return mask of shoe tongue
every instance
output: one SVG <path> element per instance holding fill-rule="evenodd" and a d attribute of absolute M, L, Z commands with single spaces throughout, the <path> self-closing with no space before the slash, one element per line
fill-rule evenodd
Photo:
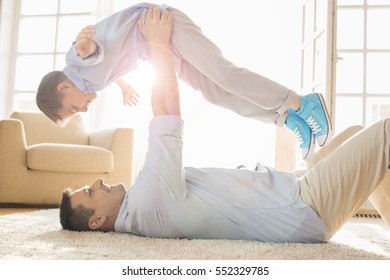
<path fill-rule="evenodd" d="M 315 107 L 315 103 L 313 102 L 308 102 L 308 103 L 302 106 L 301 104 L 301 107 L 297 112 L 298 115 L 304 119 L 307 119 L 313 111 Z"/>

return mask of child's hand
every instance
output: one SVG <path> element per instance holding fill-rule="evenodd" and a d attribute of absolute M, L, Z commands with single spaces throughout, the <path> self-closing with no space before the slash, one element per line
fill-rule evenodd
<path fill-rule="evenodd" d="M 127 83 L 125 87 L 121 87 L 123 96 L 123 101 L 124 105 L 135 106 L 138 104 L 139 97 L 138 93 L 129 85 Z"/>
<path fill-rule="evenodd" d="M 123 101 L 124 105 L 134 106 L 138 104 L 139 96 L 137 92 L 127 83 L 125 81 L 123 78 L 120 78 L 115 81 L 115 82 L 120 88 L 122 92 L 123 97 Z"/>
<path fill-rule="evenodd" d="M 82 58 L 86 58 L 92 54 L 96 52 L 96 45 L 94 41 L 92 39 L 93 36 L 96 32 L 96 26 L 94 25 L 89 25 L 85 27 L 78 33 L 78 34 L 76 38 L 76 47 L 78 55 Z"/>

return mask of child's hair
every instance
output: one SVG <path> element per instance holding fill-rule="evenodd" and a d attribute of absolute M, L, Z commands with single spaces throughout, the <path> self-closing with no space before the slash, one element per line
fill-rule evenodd
<path fill-rule="evenodd" d="M 38 87 L 36 98 L 36 102 L 39 109 L 48 117 L 57 124 L 61 125 L 65 121 L 58 115 L 58 111 L 63 107 L 61 102 L 63 98 L 63 93 L 58 91 L 58 85 L 63 81 L 67 80 L 67 78 L 62 71 L 52 71 L 45 75 L 42 79 Z"/>

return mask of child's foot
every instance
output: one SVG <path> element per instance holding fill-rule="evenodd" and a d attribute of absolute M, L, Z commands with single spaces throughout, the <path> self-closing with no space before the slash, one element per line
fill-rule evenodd
<path fill-rule="evenodd" d="M 294 133 L 297 138 L 300 145 L 301 150 L 302 154 L 302 158 L 305 160 L 309 159 L 313 153 L 315 149 L 315 140 L 311 129 L 307 123 L 299 116 L 297 114 L 294 109 L 289 108 L 288 115 L 286 121 L 286 127 L 290 129 Z"/>
<path fill-rule="evenodd" d="M 300 108 L 297 112 L 297 115 L 304 119 L 306 123 L 310 126 L 312 132 L 319 146 L 323 146 L 327 141 L 332 129 L 332 125 L 327 110 L 326 105 L 323 98 L 321 94 L 317 93 L 312 93 L 304 96 L 300 96 Z"/>

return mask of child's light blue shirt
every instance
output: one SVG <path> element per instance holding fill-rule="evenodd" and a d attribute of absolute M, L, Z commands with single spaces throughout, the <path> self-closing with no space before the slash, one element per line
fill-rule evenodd
<path fill-rule="evenodd" d="M 146 59 L 148 56 L 148 45 L 139 32 L 137 22 L 141 14 L 146 11 L 151 4 L 147 3 L 141 3 L 130 7 L 113 14 L 97 23 L 96 28 L 96 33 L 93 38 L 97 48 L 96 53 L 85 59 L 78 56 L 75 41 L 66 56 L 66 66 L 63 70 L 64 74 L 82 91 L 86 93 L 95 92 L 103 89 L 125 74 L 137 68 L 137 59 Z M 161 10 L 168 7 L 165 5 L 161 5 Z"/>

